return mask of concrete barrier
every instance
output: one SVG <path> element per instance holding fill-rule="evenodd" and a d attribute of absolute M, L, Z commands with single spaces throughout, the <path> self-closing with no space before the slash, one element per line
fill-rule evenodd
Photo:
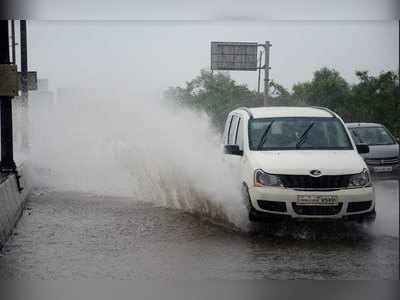
<path fill-rule="evenodd" d="M 24 175 L 23 165 L 21 164 L 18 168 L 18 172 L 21 177 L 20 180 L 21 186 L 25 189 L 20 193 L 18 189 L 16 174 L 12 174 L 0 181 L 0 250 L 7 240 L 20 217 L 23 210 L 24 204 L 30 189 L 30 187 Z"/>

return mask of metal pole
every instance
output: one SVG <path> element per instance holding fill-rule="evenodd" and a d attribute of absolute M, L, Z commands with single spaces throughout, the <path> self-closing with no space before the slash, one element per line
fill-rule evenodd
<path fill-rule="evenodd" d="M 272 46 L 269 41 L 266 41 L 265 44 L 265 69 L 264 88 L 264 106 L 268 106 L 269 104 L 269 93 L 268 95 L 269 89 L 269 72 L 270 66 L 269 68 L 270 52 L 270 47 Z"/>
<path fill-rule="evenodd" d="M 12 97 L 6 96 L 0 96 L 0 100 L 1 114 L 0 118 L 1 142 L 1 153 L 0 172 L 14 172 L 16 169 L 16 167 L 13 156 L 13 140 L 12 117 L 12 102 L 11 104 Z M 8 25 L 9 25 L 7 20 L 0 20 L 0 64 L 10 64 L 9 47 L 9 36 Z"/>
<path fill-rule="evenodd" d="M 260 92 L 260 84 L 261 68 L 262 52 L 261 50 L 259 53 L 259 61 L 258 76 L 258 87 L 257 91 L 259 95 Z"/>
<path fill-rule="evenodd" d="M 15 64 L 16 64 L 16 52 L 15 45 L 16 47 L 15 40 L 15 21 L 13 20 L 12 19 L 11 24 L 12 36 L 11 34 L 12 42 L 12 63 Z"/>
<path fill-rule="evenodd" d="M 22 95 L 23 103 L 26 104 L 28 97 L 28 71 L 27 50 L 27 39 L 26 24 L 26 20 L 22 20 L 20 21 L 21 47 L 21 77 L 22 91 Z"/>
<path fill-rule="evenodd" d="M 28 126 L 29 120 L 28 111 L 28 68 L 27 45 L 27 24 L 26 20 L 20 20 L 20 28 L 21 52 L 21 88 L 22 92 L 21 95 L 22 101 L 20 109 L 21 117 L 20 121 L 21 127 L 21 150 L 24 152 L 29 152 Z"/>

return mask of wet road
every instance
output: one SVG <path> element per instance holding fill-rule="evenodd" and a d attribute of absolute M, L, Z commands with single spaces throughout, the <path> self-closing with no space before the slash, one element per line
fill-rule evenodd
<path fill-rule="evenodd" d="M 209 220 L 177 210 L 158 207 L 148 203 L 138 203 L 131 199 L 93 196 L 74 193 L 44 192 L 33 194 L 28 201 L 22 217 L 12 237 L 4 248 L 0 257 L 0 279 L 80 279 L 84 278 L 145 279 L 284 279 L 399 279 L 398 196 L 398 181 L 391 180 L 376 182 L 378 215 L 375 227 L 369 228 L 353 224 L 292 224 L 279 228 L 255 227 L 251 233 L 233 231 L 227 226 L 216 225 Z"/>

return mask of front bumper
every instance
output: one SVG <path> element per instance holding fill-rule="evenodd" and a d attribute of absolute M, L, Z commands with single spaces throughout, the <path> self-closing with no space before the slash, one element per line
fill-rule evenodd
<path fill-rule="evenodd" d="M 255 213 L 262 214 L 269 216 L 274 215 L 275 218 L 291 218 L 299 220 L 311 220 L 324 219 L 328 220 L 347 219 L 374 211 L 375 203 L 374 191 L 373 187 L 368 187 L 353 189 L 343 189 L 331 191 L 308 191 L 275 187 L 250 187 L 249 191 L 251 202 Z M 322 195 L 326 196 L 330 195 L 337 196 L 338 202 L 338 206 L 325 206 L 321 205 L 317 206 L 302 205 L 300 206 L 296 204 L 298 195 Z M 268 206 L 263 204 L 268 202 Z"/>
<path fill-rule="evenodd" d="M 400 168 L 400 158 L 385 158 L 381 159 L 365 159 L 365 161 L 371 173 L 391 172 L 395 171 Z M 388 169 L 388 168 L 392 170 L 387 171 L 384 169 Z"/>

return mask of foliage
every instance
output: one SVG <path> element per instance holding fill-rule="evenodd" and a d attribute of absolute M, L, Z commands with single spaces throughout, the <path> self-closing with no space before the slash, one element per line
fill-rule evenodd
<path fill-rule="evenodd" d="M 324 68 L 315 72 L 311 82 L 300 83 L 293 86 L 293 97 L 302 101 L 308 105 L 317 106 L 324 106 L 329 108 L 337 113 L 343 118 L 345 122 L 372 122 L 384 124 L 392 133 L 398 136 L 400 132 L 400 90 L 397 75 L 391 71 L 382 73 L 376 77 L 368 75 L 366 71 L 356 73 L 360 83 L 349 86 L 337 71 Z"/>
<path fill-rule="evenodd" d="M 165 94 L 168 99 L 174 98 L 180 104 L 186 105 L 198 109 L 203 110 L 209 114 L 214 124 L 218 129 L 222 130 L 228 113 L 237 107 L 244 106 L 254 107 L 263 105 L 263 98 L 256 94 L 258 92 L 251 91 L 244 85 L 239 85 L 225 73 L 221 73 L 213 74 L 210 72 L 202 70 L 200 75 L 191 81 L 186 83 L 185 88 L 176 87 L 168 89 Z"/>
<path fill-rule="evenodd" d="M 294 84 L 291 92 L 272 80 L 270 84 L 270 96 L 269 101 L 271 105 L 290 106 L 322 106 L 327 107 L 336 112 L 347 122 L 374 122 L 383 124 L 398 137 L 400 133 L 400 89 L 397 75 L 391 71 L 382 73 L 377 76 L 370 76 L 367 71 L 355 72 L 360 82 L 350 86 L 342 76 L 334 69 L 323 68 L 315 72 L 312 81 Z M 215 126 L 222 131 L 227 114 L 234 109 L 241 106 L 255 107 L 263 105 L 263 95 L 249 89 L 244 85 L 237 84 L 227 73 L 218 73 L 214 74 L 208 71 L 202 70 L 199 76 L 188 82 L 184 88 L 178 87 L 170 88 L 165 92 L 166 96 L 179 104 L 184 105 L 207 112 L 210 116 Z"/>

